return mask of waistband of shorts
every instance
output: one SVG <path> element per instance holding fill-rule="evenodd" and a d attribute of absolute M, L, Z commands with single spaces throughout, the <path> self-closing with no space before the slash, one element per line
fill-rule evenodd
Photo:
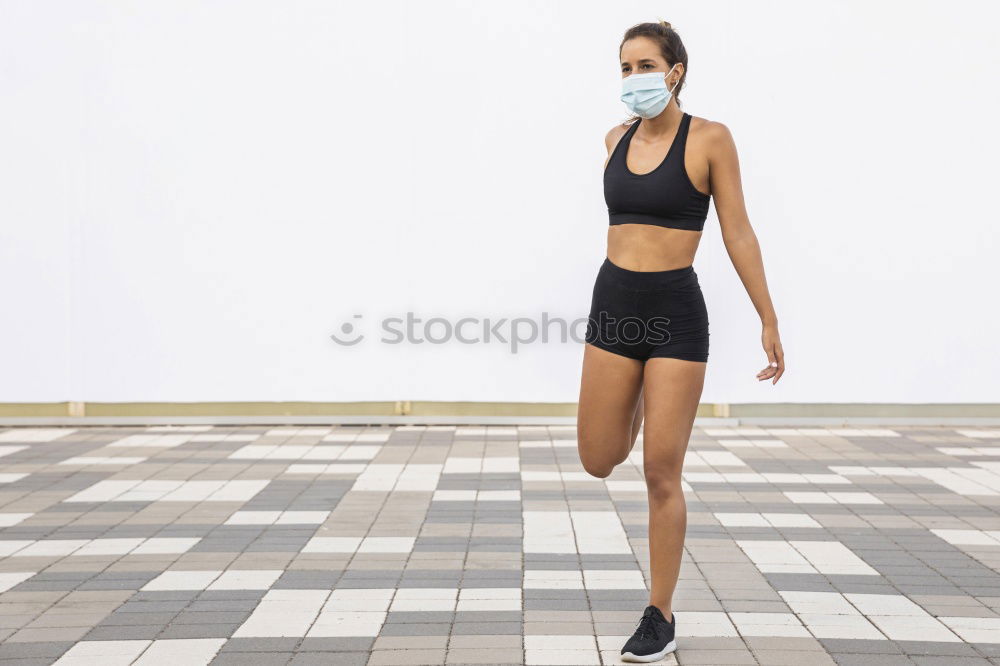
<path fill-rule="evenodd" d="M 601 268 L 600 272 L 622 285 L 638 289 L 647 289 L 673 286 L 687 282 L 696 274 L 693 265 L 680 268 L 661 271 L 634 271 L 623 268 L 611 262 L 610 258 L 606 258 Z"/>

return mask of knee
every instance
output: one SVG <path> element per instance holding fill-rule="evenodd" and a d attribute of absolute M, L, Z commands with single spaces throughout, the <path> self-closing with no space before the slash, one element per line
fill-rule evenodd
<path fill-rule="evenodd" d="M 679 496 L 683 497 L 680 470 L 673 466 L 647 465 L 643 468 L 647 489 L 652 500 L 667 501 Z"/>
<path fill-rule="evenodd" d="M 606 463 L 595 461 L 582 460 L 583 466 L 586 472 L 592 476 L 603 479 L 609 477 L 614 468 L 614 465 L 609 465 Z"/>
<path fill-rule="evenodd" d="M 607 437 L 589 435 L 582 433 L 578 433 L 578 447 L 582 466 L 587 473 L 597 478 L 606 478 L 612 473 L 615 467 L 623 461 L 622 457 L 614 455 L 615 451 L 628 450 L 623 441 L 609 441 Z"/>

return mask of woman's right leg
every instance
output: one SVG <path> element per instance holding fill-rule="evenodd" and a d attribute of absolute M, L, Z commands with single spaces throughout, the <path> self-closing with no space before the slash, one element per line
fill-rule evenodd
<path fill-rule="evenodd" d="M 644 365 L 642 361 L 613 353 L 586 343 L 585 348 L 577 422 L 579 455 L 585 471 L 598 478 L 608 477 L 615 467 L 627 458 L 636 440 L 642 421 L 642 390 Z"/>

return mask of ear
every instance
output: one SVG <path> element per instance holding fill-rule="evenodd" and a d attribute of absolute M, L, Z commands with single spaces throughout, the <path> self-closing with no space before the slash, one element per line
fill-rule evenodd
<path fill-rule="evenodd" d="M 685 67 L 683 63 L 679 62 L 675 64 L 671 77 L 668 82 L 670 86 L 675 85 L 683 76 L 685 72 Z"/>

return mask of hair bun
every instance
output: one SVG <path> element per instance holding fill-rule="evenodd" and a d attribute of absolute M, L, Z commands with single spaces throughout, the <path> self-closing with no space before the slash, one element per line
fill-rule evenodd
<path fill-rule="evenodd" d="M 672 25 L 667 21 L 661 19 L 659 22 L 660 24 L 661 25 L 668 29 L 672 29 Z"/>

